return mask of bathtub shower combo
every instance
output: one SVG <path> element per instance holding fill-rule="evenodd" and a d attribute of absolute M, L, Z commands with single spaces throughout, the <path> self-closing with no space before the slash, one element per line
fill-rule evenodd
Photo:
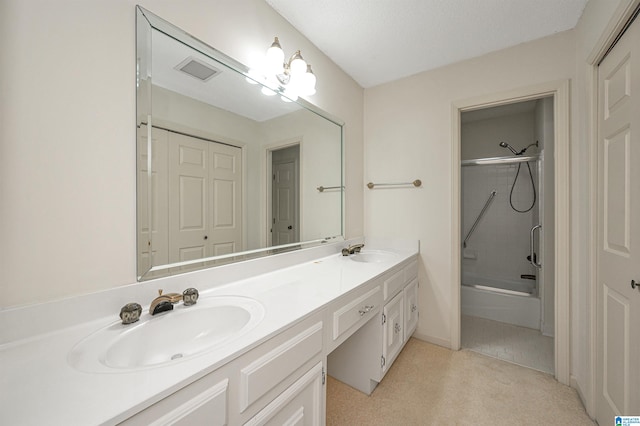
<path fill-rule="evenodd" d="M 514 155 L 462 161 L 462 234 L 465 238 L 462 244 L 462 281 L 461 296 L 462 314 L 542 330 L 543 306 L 541 302 L 541 229 L 542 225 L 541 190 L 542 161 L 540 155 L 525 155 L 531 146 L 539 147 L 537 140 L 518 151 L 507 142 L 499 142 L 499 147 L 507 149 Z"/>

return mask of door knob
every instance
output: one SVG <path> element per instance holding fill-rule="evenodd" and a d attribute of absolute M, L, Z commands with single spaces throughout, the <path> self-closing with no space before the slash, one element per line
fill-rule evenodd
<path fill-rule="evenodd" d="M 290 226 L 289 224 L 288 229 L 291 230 L 292 228 L 291 224 Z"/>

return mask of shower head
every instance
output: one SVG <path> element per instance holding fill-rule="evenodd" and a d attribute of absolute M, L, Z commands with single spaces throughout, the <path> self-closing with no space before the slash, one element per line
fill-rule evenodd
<path fill-rule="evenodd" d="M 505 142 L 500 142 L 499 145 L 500 147 L 507 148 L 515 155 L 519 155 L 519 154 L 512 146 Z"/>

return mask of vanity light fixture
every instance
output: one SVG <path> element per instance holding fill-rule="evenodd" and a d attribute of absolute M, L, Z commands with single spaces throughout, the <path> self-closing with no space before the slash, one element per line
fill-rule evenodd
<path fill-rule="evenodd" d="M 285 56 L 277 36 L 274 40 L 266 53 L 264 64 L 262 68 L 262 72 L 250 71 L 250 77 L 262 83 L 267 87 L 262 87 L 262 93 L 269 96 L 279 93 L 283 95 L 282 99 L 285 101 L 295 100 L 300 96 L 307 96 L 315 94 L 316 77 L 310 66 L 303 58 L 299 49 L 285 63 Z"/>

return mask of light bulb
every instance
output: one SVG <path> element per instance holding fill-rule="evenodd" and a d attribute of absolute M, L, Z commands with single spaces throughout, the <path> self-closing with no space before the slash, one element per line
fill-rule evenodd
<path fill-rule="evenodd" d="M 267 67 L 269 70 L 275 74 L 280 74 L 283 72 L 284 54 L 279 42 L 278 37 L 275 37 L 274 41 L 267 51 L 266 55 Z"/>
<path fill-rule="evenodd" d="M 301 95 L 305 96 L 312 95 L 316 93 L 315 87 L 316 83 L 316 77 L 311 68 L 312 67 L 308 63 L 306 71 L 301 77 L 299 89 Z"/>
<path fill-rule="evenodd" d="M 291 75 L 300 75 L 305 73 L 307 69 L 307 64 L 302 57 L 299 49 L 292 57 L 290 61 L 290 71 Z"/>

